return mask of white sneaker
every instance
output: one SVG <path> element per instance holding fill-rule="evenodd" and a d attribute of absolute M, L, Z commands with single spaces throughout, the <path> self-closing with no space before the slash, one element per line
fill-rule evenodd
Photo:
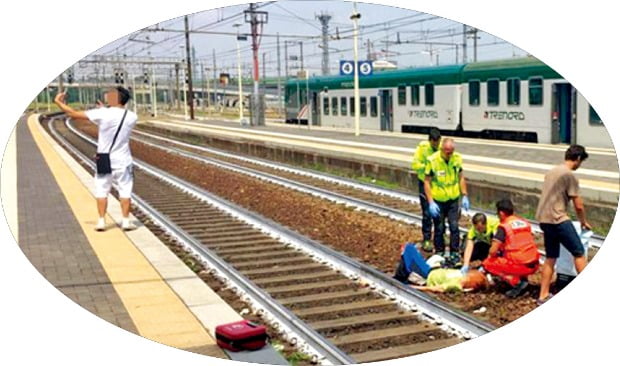
<path fill-rule="evenodd" d="M 95 230 L 98 231 L 105 231 L 105 219 L 103 218 L 99 218 L 97 223 L 95 227 Z"/>
<path fill-rule="evenodd" d="M 131 223 L 129 219 L 124 219 L 122 220 L 122 224 L 121 226 L 122 230 L 127 231 L 135 230 L 136 228 L 136 226 L 132 223 Z"/>

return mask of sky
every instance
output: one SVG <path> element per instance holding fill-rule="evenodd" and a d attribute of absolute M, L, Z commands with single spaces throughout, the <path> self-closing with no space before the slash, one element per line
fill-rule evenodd
<path fill-rule="evenodd" d="M 313 75 L 321 75 L 322 50 L 321 45 L 321 24 L 315 16 L 325 12 L 332 17 L 329 23 L 330 74 L 338 73 L 339 60 L 353 60 L 352 22 L 349 18 L 353 10 L 353 3 L 340 1 L 279 1 L 268 3 L 258 3 L 261 11 L 268 11 L 268 22 L 264 26 L 259 55 L 260 71 L 262 76 L 264 56 L 266 76 L 277 76 L 277 45 L 275 35 L 280 33 L 280 55 L 282 76 L 285 68 L 285 41 L 287 45 L 288 56 L 298 58 L 288 62 L 289 74 L 293 76 L 300 67 L 300 50 L 299 41 L 303 42 L 304 67 Z M 462 63 L 463 24 L 412 10 L 380 5 L 358 3 L 357 8 L 361 16 L 359 45 L 360 59 L 366 59 L 369 51 L 378 59 L 386 59 L 394 62 L 401 68 Z M 243 12 L 248 5 L 225 7 L 189 15 L 190 30 L 232 33 L 228 35 L 195 33 L 191 35 L 191 46 L 194 50 L 194 62 L 212 73 L 215 53 L 215 61 L 218 72 L 236 73 L 237 60 L 234 24 L 240 24 L 239 33 L 250 33 L 250 25 L 244 21 Z M 93 54 L 126 57 L 183 58 L 185 40 L 182 33 L 136 30 L 136 32 L 104 46 Z M 479 30 L 477 60 L 486 60 L 525 56 L 526 52 L 490 34 Z M 250 37 L 247 41 L 241 41 L 241 61 L 245 75 L 249 76 L 252 58 Z M 184 18 L 162 19 L 160 23 L 147 28 L 184 30 Z M 171 66 L 162 66 L 155 72 L 162 76 L 170 75 Z M 473 39 L 469 39 L 467 50 L 469 62 L 473 61 Z M 93 65 L 81 68 L 82 74 L 93 72 Z M 139 69 L 144 66 L 136 65 L 133 69 Z M 111 66 L 105 72 L 111 74 Z M 433 40 L 442 44 L 432 44 Z M 399 38 L 401 43 L 395 44 Z"/>

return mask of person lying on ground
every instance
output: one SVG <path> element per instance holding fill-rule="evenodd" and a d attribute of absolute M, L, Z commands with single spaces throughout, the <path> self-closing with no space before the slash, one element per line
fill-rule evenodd
<path fill-rule="evenodd" d="M 434 255 L 427 260 L 425 260 L 414 243 L 408 243 L 403 246 L 401 254 L 401 260 L 394 276 L 394 278 L 405 284 L 409 284 L 409 277 L 413 272 L 426 280 L 426 284 L 422 286 L 418 285 L 410 285 L 414 288 L 423 291 L 434 292 L 471 291 L 483 289 L 487 287 L 488 283 L 484 274 L 477 270 L 472 270 L 462 274 L 460 269 L 444 268 L 440 268 L 442 263 L 446 260 L 443 256 Z"/>

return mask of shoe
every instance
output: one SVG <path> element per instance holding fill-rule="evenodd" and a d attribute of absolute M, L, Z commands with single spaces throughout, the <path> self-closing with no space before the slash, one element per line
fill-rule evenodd
<path fill-rule="evenodd" d="M 451 252 L 448 258 L 448 261 L 453 265 L 451 266 L 457 267 L 462 266 L 461 257 L 459 253 L 457 252 Z"/>
<path fill-rule="evenodd" d="M 551 294 L 549 294 L 546 298 L 542 299 L 537 299 L 536 302 L 537 306 L 540 306 L 544 304 L 552 298 L 554 296 Z"/>
<path fill-rule="evenodd" d="M 127 231 L 135 230 L 136 228 L 136 226 L 128 220 L 123 220 L 121 226 L 122 230 Z"/>
<path fill-rule="evenodd" d="M 433 251 L 434 247 L 434 246 L 430 240 L 425 240 L 422 244 L 422 248 L 425 252 L 429 252 L 429 253 Z"/>
<path fill-rule="evenodd" d="M 509 298 L 515 298 L 522 294 L 522 292 L 526 289 L 529 284 L 527 280 L 521 280 L 515 287 L 505 293 Z"/>
<path fill-rule="evenodd" d="M 100 218 L 97 223 L 95 227 L 95 230 L 100 232 L 105 231 L 105 219 L 101 218 Z"/>

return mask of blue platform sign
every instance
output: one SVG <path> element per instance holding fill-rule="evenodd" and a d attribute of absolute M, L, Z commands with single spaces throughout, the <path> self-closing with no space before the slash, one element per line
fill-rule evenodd
<path fill-rule="evenodd" d="M 340 60 L 340 75 L 347 76 L 354 74 L 354 61 L 348 60 Z M 372 61 L 358 61 L 358 68 L 360 76 L 367 76 L 372 75 L 373 71 Z"/>

